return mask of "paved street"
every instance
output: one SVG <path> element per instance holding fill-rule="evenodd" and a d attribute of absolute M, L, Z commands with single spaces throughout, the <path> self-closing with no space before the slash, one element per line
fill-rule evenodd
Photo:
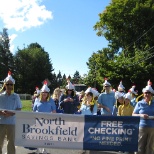
<path fill-rule="evenodd" d="M 66 149 L 46 149 L 47 153 L 48 154 L 83 154 L 83 153 L 82 152 L 84 151 L 80 150 Z M 26 148 L 18 146 L 16 148 L 16 154 L 35 154 L 36 150 L 30 150 Z M 124 154 L 126 154 L 121 152 L 107 151 L 90 151 L 86 150 L 86 152 L 84 154 Z M 7 144 L 6 140 L 3 147 L 3 153 L 1 154 L 7 154 L 6 151 L 7 153 L 6 142 Z M 128 153 L 131 154 L 135 154 L 133 153 Z"/>
<path fill-rule="evenodd" d="M 48 154 L 81 154 L 82 151 L 80 150 L 75 150 L 61 149 L 47 149 Z M 36 150 L 29 150 L 25 148 L 21 147 L 16 147 L 16 154 L 28 154 L 36 152 Z M 85 154 L 120 154 L 117 152 L 113 152 L 99 151 L 89 151 L 87 150 Z M 6 152 L 6 141 L 3 148 L 3 154 L 7 153 Z"/>
<path fill-rule="evenodd" d="M 73 150 L 59 149 L 47 149 L 47 152 L 51 154 L 81 154 L 82 151 L 80 150 Z M 15 154 L 25 154 L 29 153 L 36 152 L 36 150 L 32 151 L 33 150 L 26 150 L 25 148 L 17 147 L 17 153 Z M 118 154 L 115 152 L 104 152 L 90 151 L 86 151 L 86 154 Z"/>
<path fill-rule="evenodd" d="M 47 149 L 48 154 L 81 154 L 82 151 L 78 150 L 74 150 L 60 149 Z M 16 154 L 30 154 L 31 152 L 31 154 L 37 151 L 35 150 L 29 150 L 22 147 L 17 147 L 16 150 Z M 108 152 L 102 151 L 104 152 L 94 151 L 86 151 L 86 153 L 84 154 L 119 154 L 115 152 Z M 3 153 L 5 154 L 6 152 L 6 148 L 5 146 Z"/>

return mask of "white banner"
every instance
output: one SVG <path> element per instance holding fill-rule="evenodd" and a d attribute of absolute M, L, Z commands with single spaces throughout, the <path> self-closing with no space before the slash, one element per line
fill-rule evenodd
<path fill-rule="evenodd" d="M 106 151 L 131 151 L 129 152 L 137 151 L 138 147 L 138 134 L 140 117 L 124 116 L 107 116 L 77 115 L 61 114 L 57 114 L 33 112 L 27 112 L 15 111 L 16 117 L 15 144 L 18 146 L 29 147 L 50 148 L 73 149 L 93 150 Z"/>
<path fill-rule="evenodd" d="M 16 112 L 16 116 L 15 143 L 18 146 L 30 147 L 49 148 L 61 148 L 66 149 L 64 148 L 71 149 L 83 149 L 84 126 L 84 116 L 80 115 L 76 115 L 60 114 L 40 113 L 36 112 L 24 112 L 18 111 L 20 112 Z"/>

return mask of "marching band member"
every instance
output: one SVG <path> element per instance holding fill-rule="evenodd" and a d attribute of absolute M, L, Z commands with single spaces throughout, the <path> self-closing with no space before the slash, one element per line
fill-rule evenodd
<path fill-rule="evenodd" d="M 141 117 L 139 126 L 139 130 L 138 147 L 138 152 L 135 153 L 138 154 L 154 154 L 154 100 L 152 100 L 152 96 L 154 93 L 154 91 L 152 87 L 151 86 L 152 84 L 150 80 L 149 80 L 146 87 L 142 89 L 143 95 L 143 99 L 137 103 L 135 107 L 132 115 L 135 116 L 139 116 Z"/>
<path fill-rule="evenodd" d="M 105 78 L 105 80 L 103 84 L 103 88 L 105 89 L 105 92 L 101 93 L 98 98 L 98 107 L 101 108 L 101 115 L 112 115 L 113 107 L 116 101 L 115 98 L 114 94 L 111 90 L 111 85 L 107 80 L 107 78 Z"/>
<path fill-rule="evenodd" d="M 14 145 L 15 139 L 15 113 L 8 110 L 21 110 L 22 106 L 20 98 L 18 94 L 14 93 L 14 88 L 15 80 L 12 78 L 11 73 L 9 70 L 8 75 L 4 80 L 4 84 L 1 90 L 5 89 L 4 90 L 4 92 L 0 94 L 0 107 L 1 111 L 0 112 L 0 154 L 2 154 L 2 153 L 3 144 L 6 136 L 7 139 L 7 154 L 15 154 L 15 143 Z"/>
<path fill-rule="evenodd" d="M 67 114 L 74 114 L 76 113 L 78 109 L 77 107 L 80 105 L 79 99 L 80 98 L 76 95 L 74 86 L 68 79 L 67 83 L 68 81 L 68 85 L 66 87 L 66 93 L 62 94 L 60 97 L 60 106 L 62 110 L 63 108 L 64 113 Z"/>
<path fill-rule="evenodd" d="M 133 111 L 134 109 L 130 104 L 130 102 L 132 98 L 130 92 L 126 93 L 123 97 L 124 97 L 124 101 L 123 105 L 120 105 L 118 109 L 118 116 L 132 116 Z"/>

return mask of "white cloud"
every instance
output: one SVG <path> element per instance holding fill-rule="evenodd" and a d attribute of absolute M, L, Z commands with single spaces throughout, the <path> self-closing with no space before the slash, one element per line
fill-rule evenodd
<path fill-rule="evenodd" d="M 11 44 L 13 41 L 17 36 L 17 34 L 13 34 L 9 36 L 10 42 Z"/>
<path fill-rule="evenodd" d="M 9 47 L 10 51 L 11 52 L 13 53 L 14 52 L 14 48 L 15 48 L 14 44 L 10 44 L 10 49 Z"/>
<path fill-rule="evenodd" d="M 52 12 L 45 9 L 47 8 L 43 5 L 41 5 L 41 0 L 5 0 L 0 0 L 0 18 L 3 22 L 6 28 L 7 27 L 9 29 L 14 29 L 17 31 L 23 31 L 32 27 L 36 27 L 41 25 L 49 19 L 52 19 L 53 17 Z"/>
<path fill-rule="evenodd" d="M 18 36 L 15 34 L 13 34 L 9 36 L 10 42 L 10 51 L 13 52 L 14 51 L 14 47 L 13 40 Z"/>

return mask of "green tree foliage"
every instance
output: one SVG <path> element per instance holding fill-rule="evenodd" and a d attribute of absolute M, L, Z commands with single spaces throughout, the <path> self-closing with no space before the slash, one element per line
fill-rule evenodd
<path fill-rule="evenodd" d="M 152 82 L 154 82 L 154 74 L 152 70 L 154 69 L 154 38 L 154 1 L 148 0 L 112 0 L 109 6 L 106 7 L 106 10 L 99 14 L 100 20 L 95 24 L 94 28 L 97 32 L 97 36 L 103 36 L 109 41 L 108 47 L 94 53 L 89 59 L 87 64 L 89 69 L 90 70 L 86 79 L 85 80 L 90 86 L 96 85 L 100 89 L 104 81 L 104 77 L 107 77 L 112 84 L 116 90 L 118 85 L 121 80 L 122 80 L 125 87 L 129 89 L 134 83 L 140 91 L 141 93 L 141 89 L 146 86 L 148 80 L 151 79 Z"/>
<path fill-rule="evenodd" d="M 2 32 L 0 32 L 0 80 L 2 80 L 6 77 L 9 70 L 13 73 L 14 65 L 13 59 L 13 55 L 10 51 L 9 46 L 10 48 L 9 41 L 10 41 L 9 38 L 7 31 L 6 27 L 5 29 L 4 27 Z"/>
<path fill-rule="evenodd" d="M 18 92 L 23 93 L 31 93 L 31 95 L 34 91 L 36 86 L 40 87 L 41 89 L 42 85 L 42 82 L 46 79 L 48 79 L 51 83 L 51 89 L 53 92 L 54 87 L 52 87 L 54 79 L 53 81 L 54 74 L 53 76 L 52 72 L 53 70 L 51 61 L 49 57 L 49 54 L 37 43 L 33 43 L 28 46 L 28 47 L 21 50 L 19 48 L 18 50 L 14 57 L 15 60 L 15 64 L 16 78 L 18 81 L 17 85 L 16 85 Z"/>
<path fill-rule="evenodd" d="M 98 37 L 99 36 L 103 36 L 109 41 L 109 45 L 113 50 L 114 48 L 114 53 L 118 53 L 120 48 L 123 50 L 125 49 L 126 55 L 124 56 L 128 56 L 127 54 L 127 50 L 133 54 L 133 50 L 130 49 L 134 48 L 133 45 L 137 48 L 141 50 L 145 49 L 145 47 L 149 47 L 153 46 L 154 42 L 153 38 L 154 36 L 153 30 L 154 26 L 154 2 L 151 0 L 112 0 L 111 4 L 107 7 L 105 11 L 99 14 L 100 19 L 93 28 L 98 31 L 97 32 Z"/>
<path fill-rule="evenodd" d="M 72 81 L 74 84 L 78 84 L 81 78 L 81 76 L 79 72 L 79 71 L 76 70 L 76 71 L 73 76 Z"/>
<path fill-rule="evenodd" d="M 65 90 L 65 86 L 67 85 L 67 78 L 65 74 L 64 74 L 62 78 L 62 83 L 61 88 L 64 88 Z"/>
<path fill-rule="evenodd" d="M 61 71 L 58 72 L 60 73 L 58 73 L 56 78 L 58 86 L 57 84 L 57 87 L 60 87 L 62 85 L 63 81 L 62 74 L 61 76 Z"/>

